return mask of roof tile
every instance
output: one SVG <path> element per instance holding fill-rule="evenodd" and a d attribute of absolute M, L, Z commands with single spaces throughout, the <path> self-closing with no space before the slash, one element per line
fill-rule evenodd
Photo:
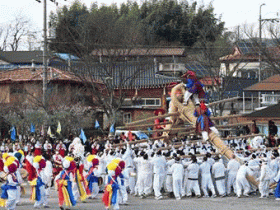
<path fill-rule="evenodd" d="M 279 74 L 270 77 L 260 82 L 249 87 L 244 89 L 246 91 L 263 91 L 261 92 L 270 91 L 280 91 L 280 76 Z"/>

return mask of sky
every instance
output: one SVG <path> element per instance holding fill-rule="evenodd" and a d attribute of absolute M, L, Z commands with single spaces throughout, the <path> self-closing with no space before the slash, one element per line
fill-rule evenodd
<path fill-rule="evenodd" d="M 214 11 L 217 16 L 222 15 L 222 19 L 225 23 L 226 28 L 233 30 L 235 26 L 246 24 L 255 24 L 257 25 L 259 17 L 259 9 L 261 4 L 265 2 L 266 5 L 262 6 L 262 18 L 276 18 L 278 12 L 280 16 L 280 1 L 274 0 L 208 0 L 197 0 L 198 4 L 209 4 L 211 1 L 214 7 Z M 39 3 L 35 0 L 0 0 L 0 25 L 9 23 L 13 19 L 18 15 L 26 16 L 31 19 L 32 25 L 39 30 L 42 30 L 43 26 L 43 4 Z M 98 3 L 101 4 L 111 5 L 113 3 L 119 4 L 127 0 L 97 0 Z M 55 11 L 57 7 L 54 3 L 49 0 L 47 0 L 47 7 L 48 15 L 50 11 Z M 69 5 L 75 0 L 56 0 L 60 6 L 65 5 Z M 81 2 L 86 4 L 89 7 L 94 0 L 80 0 Z M 142 0 L 136 0 L 139 2 Z"/>

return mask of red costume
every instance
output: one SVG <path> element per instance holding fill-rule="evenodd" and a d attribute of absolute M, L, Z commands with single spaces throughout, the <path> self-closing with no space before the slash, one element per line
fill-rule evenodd
<path fill-rule="evenodd" d="M 60 154 L 56 153 L 57 154 L 53 155 L 53 160 L 54 162 L 53 173 L 55 177 L 58 173 L 59 175 L 59 172 L 63 170 L 62 165 L 62 161 L 63 159 Z"/>
<path fill-rule="evenodd" d="M 165 114 L 165 110 L 163 109 L 159 109 L 154 112 L 154 113 L 156 116 L 160 116 L 159 117 L 155 119 L 154 124 L 154 129 L 157 130 L 164 129 L 165 125 L 160 125 L 160 123 L 164 123 L 166 122 L 165 118 L 161 117 L 161 115 Z M 162 135 L 162 132 L 155 132 L 154 135 L 154 137 L 157 137 Z"/>
<path fill-rule="evenodd" d="M 37 142 L 35 145 L 34 155 L 35 156 L 33 157 L 38 156 L 42 154 L 41 149 L 42 148 L 41 144 Z"/>
<path fill-rule="evenodd" d="M 62 143 L 60 143 L 56 146 L 56 150 L 58 150 L 60 155 L 63 157 L 65 157 L 66 146 Z"/>
<path fill-rule="evenodd" d="M 91 147 L 92 149 L 92 155 L 96 155 L 99 149 L 99 145 L 94 143 L 93 143 Z"/>

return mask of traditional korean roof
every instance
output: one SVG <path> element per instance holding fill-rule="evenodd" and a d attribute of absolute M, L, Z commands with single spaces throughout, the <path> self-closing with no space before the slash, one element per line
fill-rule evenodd
<path fill-rule="evenodd" d="M 99 49 L 93 50 L 91 54 L 94 56 L 105 56 L 103 57 L 110 56 L 115 56 L 117 57 L 121 56 L 126 57 L 134 57 L 149 56 L 162 57 L 181 56 L 185 56 L 185 52 L 184 48 L 134 48 L 132 49 Z"/>
<path fill-rule="evenodd" d="M 242 60 L 243 61 L 258 61 L 259 57 L 259 49 L 258 42 L 256 41 L 245 40 L 237 42 L 233 50 L 233 53 L 222 57 L 219 60 L 222 62 L 234 62 Z M 280 46 L 275 41 L 271 40 L 263 40 L 262 45 L 262 46 L 266 50 L 262 53 L 264 58 L 263 59 L 266 57 L 270 57 L 272 59 L 280 59 Z"/>
<path fill-rule="evenodd" d="M 276 91 L 280 91 L 280 74 L 278 74 L 273 76 L 272 76 L 260 82 L 249 87 L 244 89 L 246 91 L 256 91 L 265 92 Z"/>
<path fill-rule="evenodd" d="M 222 83 L 223 89 L 221 90 L 222 92 L 222 97 L 225 98 L 229 98 L 233 97 L 242 96 L 245 88 L 250 86 L 258 82 L 258 80 L 256 79 L 251 79 L 235 77 L 226 77 L 222 79 Z M 219 97 L 218 96 L 219 93 L 215 92 L 214 91 L 211 95 L 211 100 L 218 100 Z M 249 96 L 251 94 L 247 93 L 246 92 L 245 96 Z"/>
<path fill-rule="evenodd" d="M 21 64 L 32 63 L 32 59 L 34 62 L 35 63 L 43 63 L 43 51 L 0 51 L 0 59 L 10 63 L 13 64 Z"/>
<path fill-rule="evenodd" d="M 43 51 L 0 51 L 0 60 L 5 64 L 1 65 L 0 64 L 0 69 L 15 69 L 21 67 L 31 66 L 31 64 L 40 65 L 44 64 L 43 63 Z M 52 53 L 47 55 L 48 61 L 49 59 L 48 65 L 51 66 L 68 66 L 68 61 L 71 60 L 71 65 L 76 65 L 77 62 L 79 62 L 79 58 L 73 55 L 71 55 L 67 53 Z"/>
<path fill-rule="evenodd" d="M 43 69 L 41 68 L 20 68 L 16 69 L 3 71 L 0 71 L 0 83 L 15 82 L 21 82 L 38 81 L 42 81 L 43 79 Z M 77 77 L 74 73 L 61 70 L 54 68 L 48 68 L 47 73 L 48 77 L 48 81 L 64 81 L 81 82 L 81 79 Z"/>
<path fill-rule="evenodd" d="M 278 104 L 270 106 L 260 110 L 253 112 L 249 114 L 244 115 L 244 117 L 257 118 L 280 118 L 280 103 L 278 103 Z"/>

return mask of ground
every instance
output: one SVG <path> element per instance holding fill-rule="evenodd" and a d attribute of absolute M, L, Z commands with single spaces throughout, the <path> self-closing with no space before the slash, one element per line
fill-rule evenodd
<path fill-rule="evenodd" d="M 274 196 L 270 196 L 270 198 L 259 199 L 259 195 L 253 195 L 249 197 L 244 197 L 238 198 L 233 196 L 220 198 L 221 197 L 213 198 L 183 198 L 180 200 L 171 199 L 167 197 L 162 200 L 155 200 L 154 197 L 149 197 L 144 199 L 138 198 L 140 197 L 129 196 L 129 205 L 124 206 L 122 205 L 120 206 L 120 210 L 126 210 L 130 209 L 135 210 L 179 210 L 183 209 L 196 210 L 236 210 L 263 210 L 270 209 L 268 210 L 279 209 L 280 201 L 275 200 Z M 99 198 L 94 200 L 86 200 L 86 203 L 79 202 L 76 207 L 70 207 L 71 210 L 88 210 L 92 209 L 97 210 L 101 210 L 106 209 L 101 201 L 102 194 L 99 194 Z M 32 204 L 29 199 L 31 190 L 30 191 L 30 187 L 26 187 L 26 195 L 23 196 L 21 203 L 16 209 L 19 210 L 30 210 L 34 209 Z M 50 210 L 59 210 L 58 203 L 57 193 L 53 188 L 51 194 L 49 201 Z"/>

